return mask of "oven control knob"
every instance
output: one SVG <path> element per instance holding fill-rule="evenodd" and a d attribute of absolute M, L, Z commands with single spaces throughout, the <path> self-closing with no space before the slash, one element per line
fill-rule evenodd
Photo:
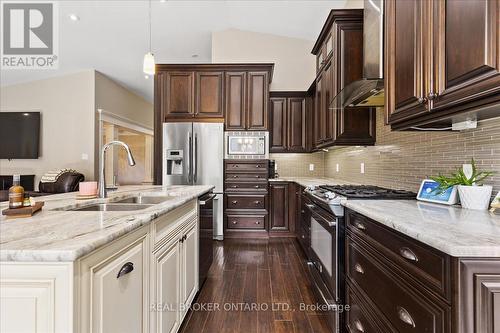
<path fill-rule="evenodd" d="M 315 190 L 316 188 L 316 186 L 312 185 L 308 185 L 306 188 L 307 191 L 311 192 Z"/>

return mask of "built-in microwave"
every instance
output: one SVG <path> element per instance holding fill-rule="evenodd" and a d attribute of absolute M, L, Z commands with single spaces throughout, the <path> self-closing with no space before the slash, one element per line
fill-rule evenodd
<path fill-rule="evenodd" d="M 269 159 L 269 133 L 265 131 L 259 132 L 241 131 L 225 132 L 225 159 Z"/>

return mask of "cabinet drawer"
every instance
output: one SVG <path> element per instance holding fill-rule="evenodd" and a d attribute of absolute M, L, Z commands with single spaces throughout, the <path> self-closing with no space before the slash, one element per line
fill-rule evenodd
<path fill-rule="evenodd" d="M 403 278 L 395 276 L 384 267 L 360 245 L 347 236 L 347 257 L 346 270 L 349 279 L 365 293 L 398 332 L 432 332 L 437 333 L 449 331 L 450 308 L 446 305 L 442 305 L 437 299 L 431 299 L 416 291 L 403 282 Z"/>
<path fill-rule="evenodd" d="M 226 194 L 226 209 L 265 209 L 266 205 L 265 200 L 267 199 L 265 194 L 240 195 L 230 194 Z"/>
<path fill-rule="evenodd" d="M 226 192 L 254 192 L 252 191 L 259 192 L 266 192 L 267 190 L 267 182 L 260 182 L 262 183 L 254 182 L 226 182 L 225 186 Z"/>
<path fill-rule="evenodd" d="M 349 285 L 346 289 L 346 304 L 350 305 L 349 311 L 346 311 L 346 328 L 349 333 L 388 333 L 394 331 L 386 327 L 380 329 L 384 324 L 376 323 L 373 317 L 380 319 L 378 316 L 380 314 L 375 314 L 373 310 L 371 312 L 367 310 L 368 305 L 364 303 L 359 296 L 355 294 L 354 290 Z"/>
<path fill-rule="evenodd" d="M 267 173 L 242 173 L 226 172 L 226 181 L 229 182 L 231 181 L 236 182 L 242 181 L 245 182 L 255 182 L 255 181 L 268 183 L 267 182 Z"/>
<path fill-rule="evenodd" d="M 226 162 L 226 171 L 229 172 L 260 172 L 267 173 L 267 169 L 268 163 L 266 162 L 256 162 L 248 163 L 230 162 Z"/>
<path fill-rule="evenodd" d="M 265 229 L 265 216 L 261 215 L 235 215 L 227 214 L 227 229 Z"/>
<path fill-rule="evenodd" d="M 349 229 L 364 240 L 371 244 L 382 253 L 383 256 L 391 260 L 398 268 L 407 273 L 423 285 L 442 296 L 446 299 L 450 300 L 450 283 L 449 279 L 450 265 L 450 257 L 438 251 L 424 245 L 403 235 L 397 233 L 366 217 L 351 211 L 347 213 L 347 224 Z"/>

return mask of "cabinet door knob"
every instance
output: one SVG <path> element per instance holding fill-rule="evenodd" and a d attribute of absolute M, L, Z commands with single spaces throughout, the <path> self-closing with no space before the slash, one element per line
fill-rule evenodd
<path fill-rule="evenodd" d="M 237 221 L 232 221 L 232 224 L 235 225 L 237 224 Z"/>
<path fill-rule="evenodd" d="M 366 230 L 366 228 L 362 223 L 358 222 L 356 222 L 355 225 L 356 228 L 360 230 Z"/>
<path fill-rule="evenodd" d="M 237 204 L 238 202 L 239 201 L 236 200 L 232 201 L 232 204 Z"/>
<path fill-rule="evenodd" d="M 124 275 L 125 275 L 133 271 L 134 269 L 134 264 L 131 262 L 127 262 L 121 267 L 117 275 L 117 279 Z"/>
<path fill-rule="evenodd" d="M 233 165 L 233 168 L 238 168 L 238 165 Z"/>
<path fill-rule="evenodd" d="M 257 205 L 261 204 L 261 201 L 255 201 L 254 203 Z"/>
<path fill-rule="evenodd" d="M 256 168 L 260 168 L 261 166 L 260 165 L 256 165 Z"/>
<path fill-rule="evenodd" d="M 403 322 L 415 328 L 415 323 L 413 319 L 409 313 L 406 309 L 400 306 L 397 307 L 398 315 L 399 319 Z"/>
<path fill-rule="evenodd" d="M 354 269 L 355 267 L 355 271 L 361 274 L 364 274 L 364 270 L 362 266 L 358 263 L 356 263 Z"/>
<path fill-rule="evenodd" d="M 429 100 L 434 100 L 438 95 L 437 93 L 431 92 L 430 92 L 427 97 L 428 97 Z"/>
<path fill-rule="evenodd" d="M 419 97 L 421 98 L 418 98 L 418 103 L 421 104 L 425 104 L 427 102 L 427 98 L 423 97 Z"/>
<path fill-rule="evenodd" d="M 355 319 L 354 322 L 353 321 L 355 327 L 357 331 L 362 332 L 362 333 L 365 332 L 364 327 L 360 321 L 361 320 Z"/>
<path fill-rule="evenodd" d="M 255 185 L 254 188 L 258 189 L 259 187 L 259 185 Z"/>
<path fill-rule="evenodd" d="M 233 175 L 233 178 L 238 178 L 238 176 L 237 175 Z"/>
<path fill-rule="evenodd" d="M 233 185 L 232 188 L 238 188 L 238 185 Z"/>
<path fill-rule="evenodd" d="M 256 175 L 255 178 L 260 178 L 260 175 Z"/>
<path fill-rule="evenodd" d="M 260 224 L 260 221 L 256 221 L 255 224 L 258 225 Z"/>
<path fill-rule="evenodd" d="M 400 255 L 404 258 L 411 261 L 417 262 L 418 260 L 418 258 L 414 252 L 410 249 L 406 247 L 402 247 L 399 251 L 400 251 Z"/>

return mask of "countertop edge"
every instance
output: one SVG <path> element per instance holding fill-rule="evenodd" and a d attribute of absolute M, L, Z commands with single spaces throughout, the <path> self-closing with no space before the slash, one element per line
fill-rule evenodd
<path fill-rule="evenodd" d="M 104 237 L 97 239 L 92 243 L 86 246 L 73 250 L 10 250 L 0 249 L 0 262 L 17 262 L 21 263 L 46 262 L 50 263 L 59 262 L 73 262 L 84 256 L 117 239 L 149 223 L 155 219 L 170 212 L 192 200 L 196 199 L 202 195 L 207 193 L 214 189 L 214 186 L 208 185 L 206 189 L 200 190 L 188 195 L 179 196 L 179 199 L 170 201 L 166 205 L 159 204 L 157 209 L 150 211 L 138 213 L 131 215 L 135 217 L 133 221 L 129 221 L 130 217 L 119 217 L 125 223 L 124 227 Z M 153 207 L 147 209 L 153 209 Z"/>

